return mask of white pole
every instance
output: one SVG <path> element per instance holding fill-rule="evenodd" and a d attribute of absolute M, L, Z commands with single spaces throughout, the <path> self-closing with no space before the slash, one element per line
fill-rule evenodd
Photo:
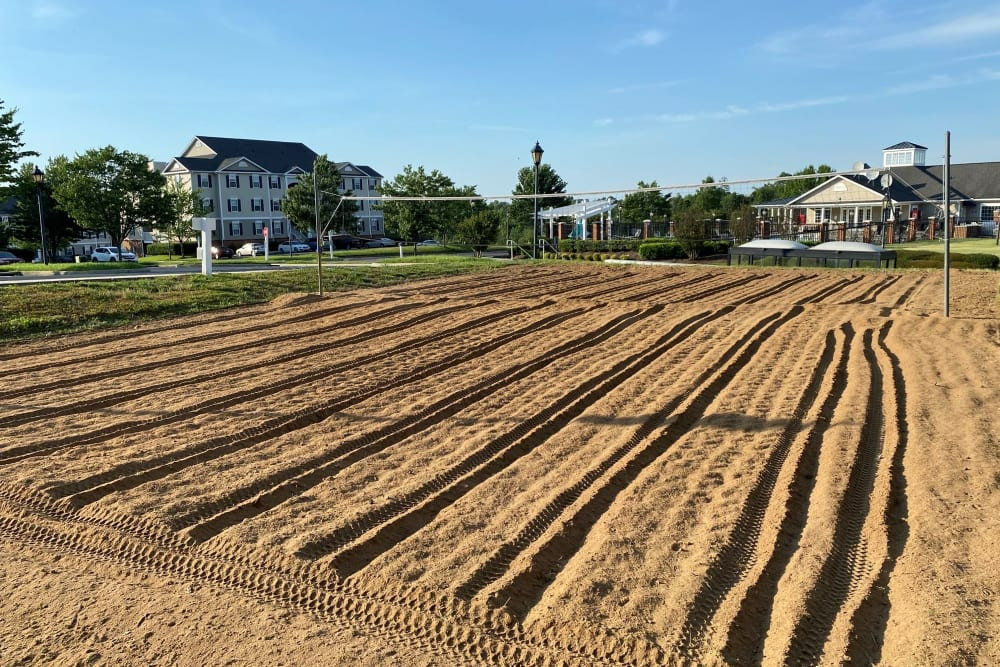
<path fill-rule="evenodd" d="M 944 234 L 945 238 L 944 255 L 944 314 L 946 318 L 950 316 L 949 298 L 950 286 L 950 239 L 951 233 L 950 216 L 950 131 L 946 131 L 945 140 L 945 151 L 943 171 L 943 196 L 945 225 Z"/>

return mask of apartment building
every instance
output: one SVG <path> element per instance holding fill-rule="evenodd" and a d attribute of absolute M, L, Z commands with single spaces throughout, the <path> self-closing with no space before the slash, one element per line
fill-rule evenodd
<path fill-rule="evenodd" d="M 290 187 L 294 187 L 302 175 L 311 172 L 317 153 L 303 143 L 202 136 L 196 136 L 182 153 L 168 162 L 162 171 L 165 177 L 200 193 L 206 216 L 216 219 L 215 241 L 234 247 L 246 242 L 264 240 L 266 227 L 270 239 L 302 239 L 306 236 L 293 228 L 282 211 L 282 201 Z M 382 177 L 369 167 L 360 167 L 346 162 L 336 164 L 343 177 L 341 191 L 351 190 L 356 194 L 376 194 Z M 366 234 L 382 233 L 382 214 L 374 210 L 370 202 L 366 201 L 357 215 L 358 232 Z"/>

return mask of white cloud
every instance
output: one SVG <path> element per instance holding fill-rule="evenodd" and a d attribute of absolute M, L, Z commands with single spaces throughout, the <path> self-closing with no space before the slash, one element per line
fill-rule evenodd
<path fill-rule="evenodd" d="M 706 111 L 678 114 L 663 114 L 656 116 L 655 120 L 664 123 L 688 123 L 703 120 L 726 120 L 737 117 L 763 113 L 774 113 L 806 108 L 840 104 L 848 102 L 850 98 L 846 96 L 832 96 L 823 98 L 812 98 L 776 104 L 770 103 L 762 103 L 749 107 L 730 105 L 721 110 Z"/>
<path fill-rule="evenodd" d="M 50 2 L 43 2 L 34 5 L 32 8 L 32 18 L 38 21 L 48 22 L 65 21 L 73 18 L 77 15 L 75 11 L 61 4 Z"/>
<path fill-rule="evenodd" d="M 619 94 L 632 93 L 660 89 L 675 86 L 682 82 L 678 80 L 673 81 L 669 81 L 640 84 L 635 84 L 613 88 L 608 90 L 608 94 Z"/>
<path fill-rule="evenodd" d="M 933 9 L 885 10 L 882 2 L 875 1 L 831 17 L 827 20 L 771 34 L 758 43 L 759 48 L 771 54 L 781 56 L 802 52 L 805 44 L 811 60 L 833 59 L 836 54 L 861 53 L 872 50 L 895 50 L 947 46 L 964 46 L 973 40 L 1000 36 L 1000 5 L 960 15 L 941 15 Z M 957 10 L 946 5 L 943 9 L 952 14 Z"/>
<path fill-rule="evenodd" d="M 665 35 L 662 31 L 655 29 L 648 29 L 639 32 L 619 42 L 612 50 L 616 52 L 635 47 L 650 47 L 658 45 L 665 39 Z"/>
<path fill-rule="evenodd" d="M 595 119 L 592 124 L 597 127 L 605 127 L 613 124 L 615 119 L 609 118 L 603 118 L 599 119 Z"/>

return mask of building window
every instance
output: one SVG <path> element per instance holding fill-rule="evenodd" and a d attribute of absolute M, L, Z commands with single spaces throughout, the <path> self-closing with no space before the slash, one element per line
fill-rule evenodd
<path fill-rule="evenodd" d="M 371 221 L 371 233 L 381 233 L 382 229 L 382 218 L 373 218 Z"/>
<path fill-rule="evenodd" d="M 250 184 L 250 188 L 261 188 L 264 186 L 262 185 L 263 181 L 262 176 L 258 174 L 252 174 L 249 176 Z"/>
<path fill-rule="evenodd" d="M 243 233 L 243 229 L 242 222 L 234 221 L 229 223 L 230 237 L 242 237 Z"/>
<path fill-rule="evenodd" d="M 253 236 L 263 236 L 263 226 L 264 228 L 263 221 L 253 221 Z"/>
<path fill-rule="evenodd" d="M 369 190 L 373 190 L 377 189 L 378 185 L 377 179 L 369 179 L 368 184 Z"/>
<path fill-rule="evenodd" d="M 255 212 L 260 212 L 264 211 L 264 200 L 260 198 L 251 199 L 251 210 Z"/>
<path fill-rule="evenodd" d="M 285 234 L 284 229 L 284 220 L 277 220 L 272 222 L 272 230 L 275 236 L 282 236 Z"/>
<path fill-rule="evenodd" d="M 211 174 L 197 174 L 197 187 L 212 187 L 212 179 Z"/>
<path fill-rule="evenodd" d="M 240 199 L 236 198 L 228 198 L 228 212 L 237 212 L 241 211 L 241 203 Z"/>
<path fill-rule="evenodd" d="M 281 200 L 277 199 L 271 199 L 271 211 L 276 212 L 281 211 Z"/>
<path fill-rule="evenodd" d="M 352 190 L 358 191 L 362 189 L 363 185 L 363 179 L 359 178 L 352 178 Z"/>
<path fill-rule="evenodd" d="M 239 175 L 233 174 L 226 174 L 226 181 L 227 187 L 232 188 L 239 188 Z"/>
<path fill-rule="evenodd" d="M 201 201 L 201 205 L 205 212 L 214 212 L 214 199 L 210 198 L 203 198 Z"/>
<path fill-rule="evenodd" d="M 269 184 L 271 188 L 281 188 L 281 180 L 280 176 L 271 175 L 269 178 Z"/>
<path fill-rule="evenodd" d="M 913 152 L 908 150 L 904 151 L 890 151 L 885 154 L 884 166 L 907 166 L 913 164 Z"/>
<path fill-rule="evenodd" d="M 981 206 L 980 215 L 980 222 L 987 223 L 992 223 L 1000 221 L 1000 205 L 984 205 Z"/>

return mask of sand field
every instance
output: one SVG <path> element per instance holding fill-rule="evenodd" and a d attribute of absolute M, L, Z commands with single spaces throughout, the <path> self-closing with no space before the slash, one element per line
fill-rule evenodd
<path fill-rule="evenodd" d="M 1000 663 L 997 559 L 1000 552 L 1000 338 L 996 273 L 952 271 L 951 318 L 943 318 L 941 271 L 786 270 L 619 266 L 553 263 L 327 295 L 293 295 L 268 304 L 97 332 L 0 346 L 0 664 L 691 665 L 960 665 Z"/>

